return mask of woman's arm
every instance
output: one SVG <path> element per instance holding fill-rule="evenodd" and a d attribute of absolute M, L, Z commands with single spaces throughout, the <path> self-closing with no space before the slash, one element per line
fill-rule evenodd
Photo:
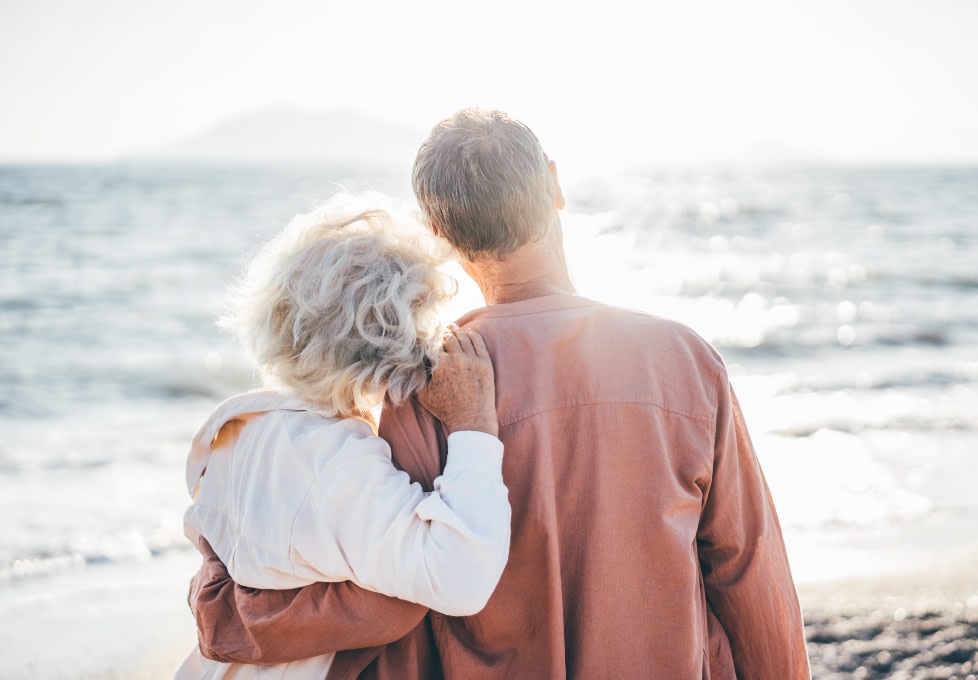
<path fill-rule="evenodd" d="M 452 616 L 471 615 L 481 610 L 495 588 L 508 558 L 510 531 L 510 508 L 501 475 L 502 443 L 484 433 L 456 432 L 448 437 L 449 456 L 444 473 L 435 480 L 434 491 L 427 494 L 403 472 L 392 467 L 386 443 L 374 436 L 349 441 L 309 491 L 308 500 L 292 523 L 290 561 L 293 576 L 310 581 L 350 580 L 365 588 L 418 603 Z"/>
<path fill-rule="evenodd" d="M 492 365 L 479 335 L 457 328 L 447 340 L 432 380 L 419 397 L 444 419 L 449 434 L 447 463 L 429 495 L 392 465 L 389 444 L 377 436 L 353 436 L 317 471 L 316 482 L 291 526 L 291 562 L 294 576 L 316 581 L 351 580 L 368 589 L 416 602 L 449 615 L 471 615 L 481 610 L 495 588 L 509 555 L 510 508 L 502 474 L 502 444 L 494 434 L 497 430 Z"/>

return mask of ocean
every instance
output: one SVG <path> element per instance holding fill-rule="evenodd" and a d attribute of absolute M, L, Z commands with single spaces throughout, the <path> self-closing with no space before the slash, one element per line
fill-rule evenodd
<path fill-rule="evenodd" d="M 946 561 L 978 547 L 978 167 L 783 167 L 766 169 L 648 170 L 577 180 L 563 187 L 569 204 L 562 216 L 569 266 L 581 295 L 681 320 L 714 344 L 726 360 L 781 518 L 796 578 L 803 583 Z M 190 438 L 211 409 L 226 397 L 259 384 L 238 346 L 213 324 L 230 285 L 255 249 L 293 217 L 339 190 L 377 189 L 409 200 L 406 169 L 381 173 L 361 169 L 274 165 L 229 167 L 122 164 L 0 167 L 0 610 L 57 578 L 80 586 L 121 565 L 134 573 L 193 550 L 182 535 L 182 513 L 188 501 L 182 470 Z M 445 312 L 446 321 L 481 303 L 473 285 L 463 279 L 458 300 Z"/>

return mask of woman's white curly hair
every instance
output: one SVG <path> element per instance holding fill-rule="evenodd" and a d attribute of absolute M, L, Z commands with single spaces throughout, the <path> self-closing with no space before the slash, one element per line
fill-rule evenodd
<path fill-rule="evenodd" d="M 377 194 L 348 195 L 340 193 L 311 212 L 295 217 L 280 234 L 261 248 L 232 294 L 231 308 L 217 323 L 238 335 L 259 366 L 266 382 L 306 401 L 345 416 L 364 414 L 387 398 L 397 404 L 426 384 L 426 357 L 436 359 L 444 330 L 437 310 L 454 295 L 457 282 L 437 269 L 447 255 L 440 243 L 424 232 L 414 217 Z"/>

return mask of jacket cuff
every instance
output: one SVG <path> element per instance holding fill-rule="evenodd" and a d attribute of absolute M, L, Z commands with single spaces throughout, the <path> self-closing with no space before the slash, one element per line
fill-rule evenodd
<path fill-rule="evenodd" d="M 480 431 L 457 431 L 449 435 L 447 440 L 448 448 L 447 460 L 443 474 L 447 476 L 466 470 L 470 470 L 496 476 L 501 478 L 503 447 L 502 442 L 495 436 Z"/>

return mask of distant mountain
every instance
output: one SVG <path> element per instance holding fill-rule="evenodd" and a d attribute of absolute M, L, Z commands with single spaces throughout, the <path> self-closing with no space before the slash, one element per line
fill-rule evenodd
<path fill-rule="evenodd" d="M 139 157 L 168 160 L 261 161 L 276 160 L 301 161 L 356 165 L 369 164 L 392 165 L 410 164 L 427 131 L 386 121 L 353 110 L 338 110 L 326 112 L 307 112 L 288 109 L 271 109 L 230 119 L 208 130 L 182 141 L 144 153 Z"/>

